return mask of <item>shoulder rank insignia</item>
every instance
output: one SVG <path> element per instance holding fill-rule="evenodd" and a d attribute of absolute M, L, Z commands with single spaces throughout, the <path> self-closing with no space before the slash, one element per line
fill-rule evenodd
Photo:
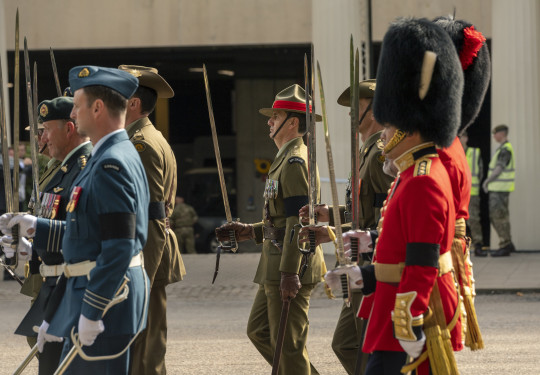
<path fill-rule="evenodd" d="M 114 164 L 106 163 L 108 164 L 103 164 L 103 166 L 102 166 L 104 170 L 112 169 L 118 172 L 120 171 L 120 167 L 118 165 Z"/>
<path fill-rule="evenodd" d="M 55 194 L 59 192 L 64 190 L 64 188 L 60 187 L 55 187 L 53 190 L 53 191 Z"/>
<path fill-rule="evenodd" d="M 430 158 L 424 158 L 426 159 L 421 159 L 417 161 L 416 162 L 413 176 L 418 176 L 429 175 L 432 161 Z"/>
<path fill-rule="evenodd" d="M 134 144 L 134 145 L 136 149 L 138 152 L 142 152 L 145 151 L 146 147 L 143 143 L 137 142 L 135 143 Z"/>
<path fill-rule="evenodd" d="M 87 158 L 86 155 L 81 155 L 79 158 L 79 165 L 82 171 L 86 166 L 87 162 Z"/>
<path fill-rule="evenodd" d="M 296 163 L 294 162 L 302 164 L 304 163 L 304 159 L 300 157 L 296 156 L 293 156 L 288 159 L 289 164 Z"/>

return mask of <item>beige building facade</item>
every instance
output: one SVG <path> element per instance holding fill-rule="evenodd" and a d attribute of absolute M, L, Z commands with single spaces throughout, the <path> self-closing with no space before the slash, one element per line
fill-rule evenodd
<path fill-rule="evenodd" d="M 540 221 L 540 203 L 535 197 L 536 183 L 540 182 L 540 155 L 534 151 L 540 139 L 539 117 L 540 65 L 539 37 L 540 3 L 535 0 L 506 1 L 502 0 L 370 0 L 273 0 L 96 0 L 89 2 L 66 0 L 0 0 L 0 47 L 5 83 L 11 82 L 4 71 L 8 63 L 5 51 L 13 49 L 15 12 L 19 9 L 21 42 L 26 35 L 30 50 L 78 50 L 131 48 L 180 47 L 274 46 L 304 45 L 307 51 L 313 42 L 316 56 L 322 70 L 337 178 L 340 191 L 339 198 L 343 201 L 345 184 L 350 168 L 350 123 L 347 109 L 335 104 L 338 96 L 349 83 L 349 40 L 351 33 L 357 46 L 368 39 L 370 29 L 373 42 L 380 44 L 389 23 L 398 16 L 433 17 L 456 12 L 456 18 L 470 20 L 490 40 L 493 63 L 491 99 L 491 124 L 507 123 L 511 129 L 510 138 L 516 151 L 517 180 L 515 193 L 511 195 L 511 218 L 514 241 L 519 250 L 540 250 L 540 236 L 532 226 Z M 295 80 L 263 77 L 259 79 L 235 78 L 232 118 L 236 139 L 236 153 L 238 216 L 244 221 L 260 220 L 264 182 L 255 172 L 254 159 L 273 159 L 277 149 L 269 139 L 265 118 L 259 115 L 257 109 L 271 104 L 276 93 Z M 323 181 L 322 194 L 324 201 L 330 202 L 328 175 L 321 125 L 317 133 L 319 170 Z M 366 56 L 366 71 L 374 71 L 376 63 Z M 318 84 L 316 90 L 316 107 L 320 114 Z M 492 236 L 492 246 L 496 246 L 496 237 Z M 8 98 L 7 83 L 3 89 Z M 291 68 L 302 71 L 302 66 Z M 371 25 L 367 22 L 371 13 Z M 166 117 L 166 111 L 159 114 Z"/>

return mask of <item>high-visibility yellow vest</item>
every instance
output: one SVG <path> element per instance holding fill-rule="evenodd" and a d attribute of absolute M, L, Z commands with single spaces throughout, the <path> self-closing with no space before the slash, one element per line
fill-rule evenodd
<path fill-rule="evenodd" d="M 480 191 L 480 182 L 481 178 L 480 173 L 480 149 L 476 148 L 468 147 L 466 151 L 466 155 L 467 161 L 471 171 L 471 196 L 478 196 Z"/>
<path fill-rule="evenodd" d="M 489 164 L 488 178 L 492 173 L 497 163 L 497 159 L 500 152 L 503 148 L 507 149 L 511 154 L 510 160 L 504 168 L 501 174 L 493 181 L 488 184 L 488 190 L 495 192 L 510 192 L 514 191 L 515 185 L 515 162 L 513 150 L 512 145 L 508 142 L 504 142 L 496 151 Z"/>

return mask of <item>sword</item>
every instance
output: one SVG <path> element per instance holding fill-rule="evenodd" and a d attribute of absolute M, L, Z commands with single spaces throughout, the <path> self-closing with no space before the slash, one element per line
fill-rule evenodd
<path fill-rule="evenodd" d="M 203 64 L 203 72 L 207 102 L 213 142 L 221 189 L 226 217 L 227 222 L 229 223 L 233 222 L 230 208 L 221 160 L 216 128 L 212 104 L 209 84 L 207 72 L 205 64 Z M 219 259 L 221 250 L 236 252 L 238 248 L 234 231 L 230 231 L 230 241 L 220 243 L 218 247 L 216 258 L 216 266 L 212 282 L 212 285 L 214 283 L 218 273 L 219 267 Z"/>
<path fill-rule="evenodd" d="M 50 56 L 53 72 L 55 83 L 56 88 L 58 97 L 62 96 L 62 92 L 59 80 L 54 54 L 52 47 L 50 47 Z"/>
<path fill-rule="evenodd" d="M 17 8 L 15 31 L 15 44 L 14 67 L 14 95 L 13 118 L 13 140 L 14 158 L 13 181 L 13 203 L 14 207 L 18 212 L 19 208 L 19 168 L 15 166 L 15 161 L 18 160 L 18 154 L 20 135 L 19 105 L 20 85 L 20 61 L 19 38 L 19 14 Z"/>
<path fill-rule="evenodd" d="M 21 280 L 19 276 L 18 277 L 9 265 L 7 265 L 0 257 L 0 265 L 9 273 L 11 277 L 17 281 L 21 286 L 23 285 L 23 281 Z"/>
<path fill-rule="evenodd" d="M 353 41 L 353 37 L 351 34 L 350 47 L 350 93 L 351 115 L 351 198 L 352 230 L 359 229 L 360 206 L 359 197 L 360 182 L 359 175 L 359 112 L 359 54 L 357 48 L 355 56 L 354 52 Z M 351 238 L 351 259 L 354 264 L 358 261 L 358 238 Z M 342 275 L 342 281 L 348 277 L 346 275 Z"/>
<path fill-rule="evenodd" d="M 336 180 L 335 175 L 334 165 L 327 120 L 325 100 L 324 90 L 319 62 L 317 60 L 317 73 L 318 79 L 322 113 L 325 137 L 326 149 L 329 172 L 329 176 L 331 188 L 333 211 L 336 235 L 336 241 L 335 243 L 339 267 L 348 267 L 352 265 L 348 262 L 345 256 L 343 243 L 341 223 L 341 219 L 339 215 L 339 204 Z M 350 306 L 350 292 L 343 296 L 347 306 Z M 347 282 L 347 292 L 349 286 Z"/>
<path fill-rule="evenodd" d="M 272 375 L 277 375 L 279 370 L 279 366 L 282 349 L 288 316 L 290 305 L 290 298 L 283 301 L 282 309 L 280 319 L 280 323 L 273 360 L 272 365 Z"/>
<path fill-rule="evenodd" d="M 7 134 L 7 127 L 5 115 L 6 107 L 4 98 L 2 66 L 0 61 L 0 131 L 2 151 L 4 187 L 5 191 L 6 212 L 13 212 L 18 211 L 18 205 L 15 211 L 14 205 L 13 190 L 10 167 L 8 139 Z M 1 262 L 5 269 L 9 268 L 14 269 L 18 267 L 18 256 L 16 255 L 8 261 L 8 264 Z M 11 247 L 16 249 L 19 241 L 18 236 L 18 226 L 14 226 L 12 229 L 12 240 Z M 14 272 L 10 272 L 8 271 L 13 278 L 20 280 Z M 15 165 L 15 154 L 14 156 L 14 171 L 18 165 L 18 161 Z"/>
<path fill-rule="evenodd" d="M 306 124 L 308 127 L 307 139 L 308 163 L 309 209 L 309 223 L 308 225 L 312 227 L 316 225 L 315 214 L 315 206 L 317 202 L 317 182 L 316 175 L 317 171 L 316 160 L 316 137 L 314 100 L 310 108 L 310 98 L 313 98 L 314 77 L 313 70 L 310 79 L 307 56 L 306 54 L 304 57 L 304 71 L 306 102 Z M 300 281 L 308 268 L 310 254 L 316 252 L 316 243 L 315 232 L 309 229 L 309 248 L 305 249 L 299 246 L 299 249 L 302 254 L 302 261 L 299 275 Z M 311 57 L 313 62 L 314 53 L 313 43 L 311 46 Z"/>
<path fill-rule="evenodd" d="M 35 65 L 34 84 L 34 94 L 36 98 L 33 99 L 31 77 L 27 41 L 26 36 L 24 39 L 24 51 L 25 73 L 27 98 L 28 118 L 30 125 L 30 135 L 31 157 L 33 165 L 32 171 L 33 179 L 34 207 L 34 212 L 40 212 L 39 181 L 37 139 L 37 130 L 36 113 L 33 107 L 33 103 L 37 101 L 37 70 Z"/>

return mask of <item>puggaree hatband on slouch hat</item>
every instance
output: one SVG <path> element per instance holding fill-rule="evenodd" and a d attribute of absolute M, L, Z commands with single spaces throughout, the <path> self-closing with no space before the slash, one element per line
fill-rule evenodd
<path fill-rule="evenodd" d="M 305 90 L 300 86 L 296 84 L 288 87 L 277 94 L 274 102 L 271 108 L 265 108 L 259 109 L 259 113 L 270 118 L 275 110 L 281 110 L 289 112 L 306 114 L 306 99 Z M 321 121 L 322 117 L 316 113 L 315 117 L 317 122 Z M 311 104 L 309 107 L 311 113 Z"/>
<path fill-rule="evenodd" d="M 455 137 L 460 124 L 461 104 L 463 85 L 463 72 L 453 44 L 447 32 L 427 19 L 401 18 L 392 23 L 384 36 L 377 74 L 377 87 L 374 98 L 373 111 L 376 121 L 384 125 L 393 125 L 404 134 L 418 131 L 425 141 L 431 141 L 440 146 L 445 147 L 449 146 Z"/>
<path fill-rule="evenodd" d="M 42 123 L 54 120 L 69 120 L 73 106 L 73 98 L 69 97 L 58 97 L 51 100 L 45 100 L 40 103 L 38 107 L 38 121 Z"/>
<path fill-rule="evenodd" d="M 141 66 L 135 65 L 127 65 L 123 64 L 118 67 L 119 70 L 125 71 L 131 74 L 139 80 L 139 86 L 147 87 L 156 91 L 158 98 L 172 98 L 174 95 L 174 91 L 164 78 L 158 74 L 158 70 L 154 68 L 150 67 Z"/>
<path fill-rule="evenodd" d="M 460 135 L 471 125 L 477 117 L 480 111 L 489 85 L 491 73 L 491 65 L 489 52 L 487 44 L 485 43 L 486 39 L 481 32 L 476 30 L 474 25 L 464 20 L 455 20 L 451 17 L 438 17 L 433 21 L 438 25 L 442 27 L 450 36 L 456 48 L 462 67 L 464 74 L 464 87 L 462 100 L 461 119 L 461 124 L 457 133 Z"/>
<path fill-rule="evenodd" d="M 125 98 L 128 99 L 134 94 L 138 86 L 138 79 L 127 72 L 114 68 L 110 68 L 86 65 L 87 66 L 77 66 L 71 69 L 69 73 L 69 81 L 72 92 L 74 93 L 79 89 L 90 86 L 105 86 L 117 92 Z"/>

